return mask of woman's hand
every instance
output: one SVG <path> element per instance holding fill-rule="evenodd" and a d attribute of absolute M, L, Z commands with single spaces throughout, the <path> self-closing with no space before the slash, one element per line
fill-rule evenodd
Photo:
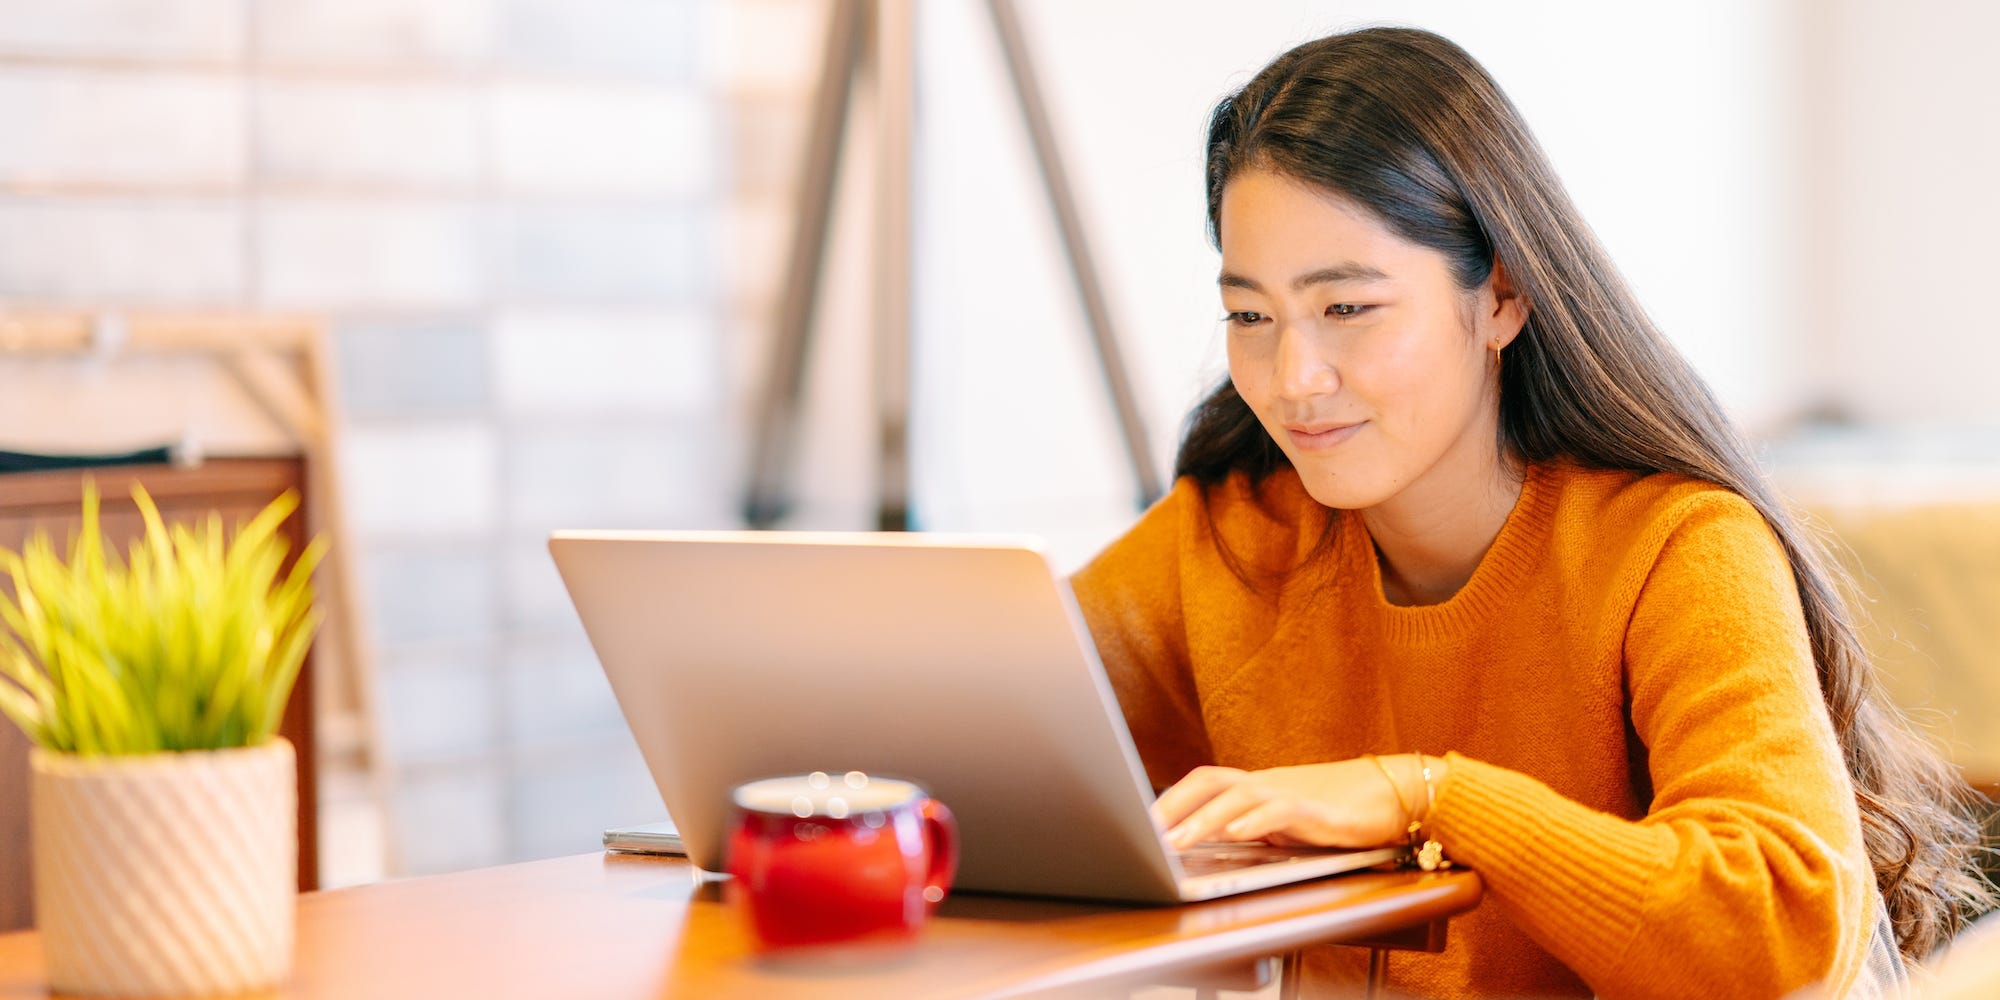
<path fill-rule="evenodd" d="M 1426 806 L 1421 769 L 1414 754 L 1379 758 L 1398 781 L 1393 786 L 1381 767 L 1367 758 L 1251 771 L 1215 766 L 1198 767 L 1162 794 L 1152 808 L 1154 819 L 1167 834 L 1169 845 L 1179 850 L 1201 842 L 1262 840 L 1286 846 L 1371 847 L 1402 841 L 1414 808 L 1420 817 Z M 1436 781 L 1438 760 L 1432 759 Z"/>

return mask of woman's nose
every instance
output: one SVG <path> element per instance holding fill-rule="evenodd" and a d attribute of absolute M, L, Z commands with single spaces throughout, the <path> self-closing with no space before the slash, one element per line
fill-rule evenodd
<path fill-rule="evenodd" d="M 1280 393 L 1287 399 L 1301 399 L 1334 393 L 1339 387 L 1339 379 L 1335 366 L 1309 332 L 1288 324 L 1280 330 L 1276 358 L 1276 384 Z"/>

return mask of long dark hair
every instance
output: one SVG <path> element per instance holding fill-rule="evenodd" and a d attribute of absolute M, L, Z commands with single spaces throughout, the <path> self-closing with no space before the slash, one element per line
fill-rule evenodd
<path fill-rule="evenodd" d="M 1530 462 L 1561 457 L 1591 468 L 1674 473 L 1726 487 L 1755 505 L 1784 547 L 1801 599 L 1823 696 L 1855 787 L 1865 843 L 1902 952 L 1920 958 L 1956 931 L 1968 914 L 1991 905 L 1992 890 L 1974 868 L 1981 833 L 1968 816 L 1972 794 L 1956 773 L 1878 693 L 1844 595 L 1852 592 L 1847 578 L 1775 493 L 1704 382 L 1658 331 L 1575 208 L 1518 112 L 1474 58 L 1441 36 L 1414 29 L 1370 28 L 1311 41 L 1282 55 L 1214 109 L 1208 133 L 1206 174 L 1209 235 L 1218 244 L 1223 187 L 1244 167 L 1268 168 L 1364 204 L 1400 236 L 1444 254 L 1461 288 L 1477 288 L 1498 263 L 1531 307 L 1525 328 L 1505 350 L 1500 379 L 1500 449 Z M 1239 472 L 1258 482 L 1288 462 L 1227 379 L 1191 413 L 1175 470 L 1209 487 Z"/>

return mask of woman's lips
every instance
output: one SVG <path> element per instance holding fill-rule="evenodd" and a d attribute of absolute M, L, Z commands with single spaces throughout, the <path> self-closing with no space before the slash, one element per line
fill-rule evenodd
<path fill-rule="evenodd" d="M 1287 425 L 1286 431 L 1295 447 L 1303 451 L 1312 452 L 1330 450 L 1352 437 L 1367 422 L 1363 421 L 1349 424 Z"/>

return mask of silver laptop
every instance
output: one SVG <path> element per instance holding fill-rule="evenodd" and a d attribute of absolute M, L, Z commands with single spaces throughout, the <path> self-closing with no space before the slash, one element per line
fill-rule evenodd
<path fill-rule="evenodd" d="M 1034 540 L 930 534 L 561 531 L 550 538 L 553 557 L 691 860 L 705 869 L 721 870 L 732 787 L 750 780 L 789 773 L 859 771 L 919 781 L 956 814 L 962 843 L 957 889 L 1063 897 L 1158 902 L 1204 899 L 1381 864 L 1399 850 L 1301 851 L 1258 845 L 1209 845 L 1176 855 L 1150 821 L 1150 787 L 1069 587 Z"/>

